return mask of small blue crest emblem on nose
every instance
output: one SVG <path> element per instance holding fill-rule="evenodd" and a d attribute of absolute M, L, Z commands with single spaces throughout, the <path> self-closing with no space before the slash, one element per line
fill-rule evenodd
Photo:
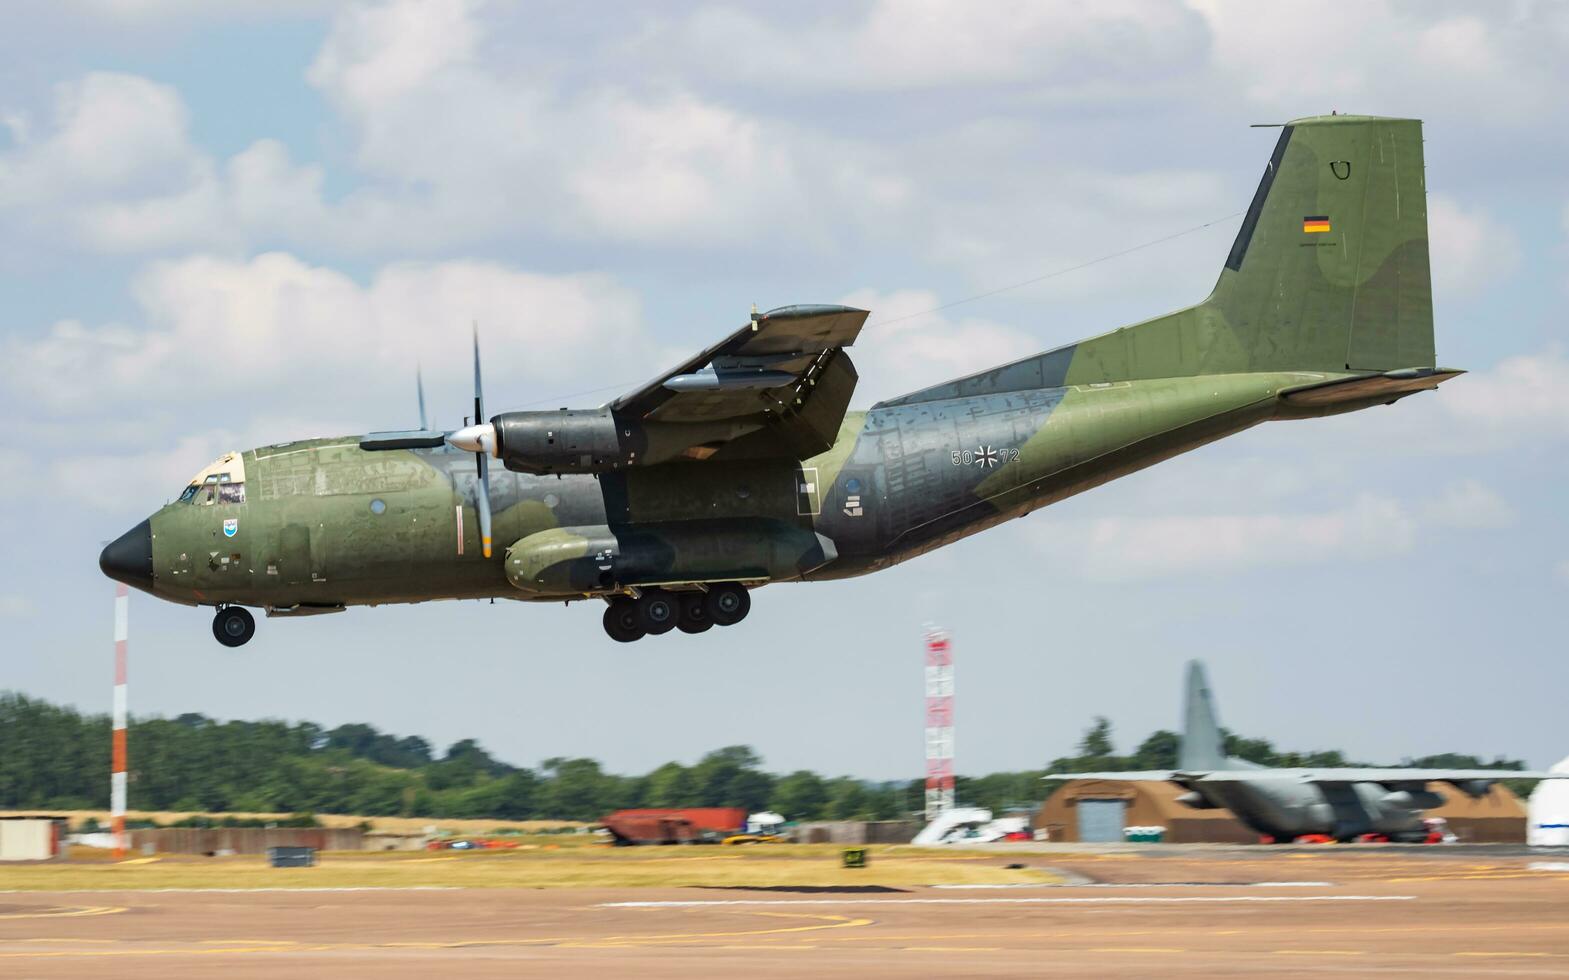
<path fill-rule="evenodd" d="M 232 538 L 237 534 L 238 526 L 238 522 L 237 518 L 224 519 L 223 526 L 223 532 L 226 537 Z"/>

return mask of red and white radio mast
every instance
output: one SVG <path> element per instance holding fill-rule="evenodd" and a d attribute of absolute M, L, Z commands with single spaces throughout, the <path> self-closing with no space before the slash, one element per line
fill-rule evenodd
<path fill-rule="evenodd" d="M 950 641 L 946 632 L 936 627 L 930 627 L 926 636 L 925 684 L 926 724 L 926 768 L 925 817 L 930 820 L 955 804 L 953 706 L 954 680 Z"/>
<path fill-rule="evenodd" d="M 126 742 L 127 708 L 128 587 L 122 583 L 116 590 L 114 631 L 115 647 L 115 681 L 113 691 L 111 791 L 111 828 L 115 841 L 115 858 L 124 858 L 126 851 L 125 821 L 127 781 L 127 746 Z"/>

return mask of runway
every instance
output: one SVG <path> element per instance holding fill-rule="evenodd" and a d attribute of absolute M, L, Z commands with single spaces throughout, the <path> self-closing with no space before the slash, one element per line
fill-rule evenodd
<path fill-rule="evenodd" d="M 1107 976 L 1362 976 L 1374 974 L 1561 976 L 1569 971 L 1569 872 L 1532 869 L 1530 857 L 1326 852 L 1300 855 L 1255 852 L 1215 857 L 1082 855 L 1053 862 L 1085 884 L 1063 886 L 860 888 L 330 889 L 19 892 L 0 894 L 0 975 L 17 978 L 222 976 L 229 980 L 268 977 L 497 977 L 634 975 L 641 977 L 865 977 L 894 974 L 948 977 Z"/>

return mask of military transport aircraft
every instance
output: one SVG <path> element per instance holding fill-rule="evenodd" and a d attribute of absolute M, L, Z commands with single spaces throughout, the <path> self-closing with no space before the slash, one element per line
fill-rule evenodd
<path fill-rule="evenodd" d="M 1198 305 L 855 411 L 847 411 L 858 376 L 847 353 L 869 313 L 840 306 L 789 306 L 756 315 L 732 335 L 637 389 L 595 409 L 484 413 L 476 338 L 474 423 L 448 433 L 421 429 L 286 443 L 229 454 L 197 473 L 180 497 L 103 549 L 100 564 L 107 575 L 171 601 L 216 607 L 214 636 L 229 647 L 246 643 L 256 630 L 248 605 L 274 616 L 314 615 L 362 605 L 450 598 L 605 601 L 604 629 L 617 640 L 738 623 L 750 609 L 749 589 L 772 582 L 836 579 L 876 571 L 1267 420 L 1319 417 L 1391 403 L 1461 373 L 1435 367 L 1421 124 L 1415 120 L 1331 115 L 1285 124 L 1212 293 Z"/>
<path fill-rule="evenodd" d="M 1344 842 L 1375 833 L 1396 841 L 1422 841 L 1428 833 L 1421 812 L 1443 805 L 1443 798 L 1426 787 L 1429 782 L 1447 782 L 1473 798 L 1483 796 L 1499 778 L 1544 779 L 1569 777 L 1569 773 L 1528 772 L 1509 770 L 1389 768 L 1266 768 L 1243 759 L 1226 756 L 1214 702 L 1202 664 L 1191 660 L 1187 666 L 1184 717 L 1176 770 L 1047 774 L 1047 780 L 1171 781 L 1189 791 L 1177 799 L 1193 809 L 1227 809 L 1248 827 L 1285 844 L 1305 835 L 1324 835 Z"/>

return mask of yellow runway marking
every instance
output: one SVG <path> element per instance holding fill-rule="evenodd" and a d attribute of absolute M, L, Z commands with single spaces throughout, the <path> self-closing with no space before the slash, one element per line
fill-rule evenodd
<path fill-rule="evenodd" d="M 114 914 L 126 911 L 125 907 L 104 906 L 102 907 L 58 907 L 36 912 L 28 912 L 6 913 L 0 914 L 0 920 L 43 918 L 68 918 L 94 916 Z"/>
<path fill-rule="evenodd" d="M 32 943 L 93 943 L 108 944 L 121 942 L 123 940 L 103 939 L 71 938 L 28 938 L 24 939 L 5 940 L 9 942 Z"/>
<path fill-rule="evenodd" d="M 291 940 L 251 939 L 236 938 L 232 939 L 217 939 L 197 940 L 203 944 L 226 944 L 275 945 L 291 945 L 295 942 Z"/>
<path fill-rule="evenodd" d="M 1391 883 L 1434 881 L 1504 880 L 1509 879 L 1531 878 L 1545 880 L 1569 880 L 1569 876 L 1561 873 L 1521 871 L 1517 872 L 1500 872 L 1475 874 L 1455 873 L 1421 876 L 1399 877 L 1384 879 Z"/>

